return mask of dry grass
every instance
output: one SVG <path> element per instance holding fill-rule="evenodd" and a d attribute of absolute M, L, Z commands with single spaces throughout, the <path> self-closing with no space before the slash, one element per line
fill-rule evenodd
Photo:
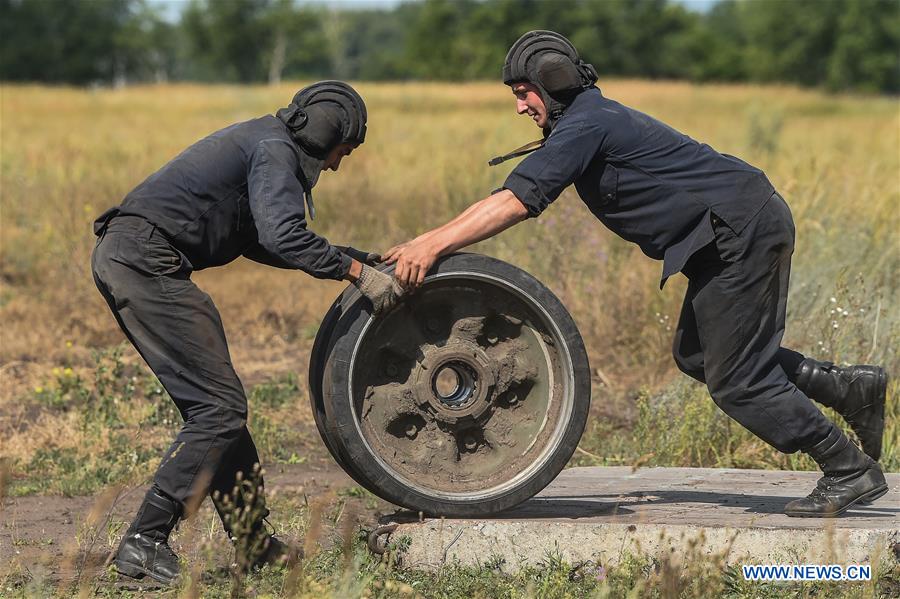
<path fill-rule="evenodd" d="M 0 100 L 0 382 L 0 456 L 11 459 L 13 479 L 36 474 L 43 478 L 17 490 L 80 493 L 114 482 L 134 484 L 147 476 L 177 426 L 167 402 L 127 345 L 120 360 L 111 350 L 124 340 L 90 280 L 91 220 L 189 143 L 225 125 L 274 111 L 291 97 L 298 83 L 275 88 L 183 85 L 105 90 L 4 86 Z M 798 230 L 788 341 L 799 350 L 840 361 L 884 363 L 896 373 L 900 317 L 898 312 L 900 125 L 897 102 L 892 99 L 832 96 L 785 87 L 720 86 L 614 81 L 604 84 L 605 94 L 660 118 L 687 133 L 763 168 L 792 206 Z M 679 278 L 657 292 L 660 265 L 606 232 L 569 191 L 546 214 L 476 248 L 532 271 L 561 297 L 580 325 L 596 372 L 595 391 L 597 413 L 583 445 L 603 461 L 746 466 L 805 465 L 780 456 L 729 424 L 697 386 L 680 385 L 668 352 L 685 282 Z M 321 215 L 312 227 L 334 241 L 381 250 L 439 224 L 501 183 L 508 168 L 488 169 L 485 160 L 537 137 L 529 120 L 515 117 L 511 97 L 503 85 L 384 84 L 359 86 L 370 108 L 369 139 L 338 173 L 324 175 L 316 194 Z M 240 261 L 224 268 L 198 273 L 194 279 L 213 296 L 223 315 L 235 362 L 248 388 L 256 387 L 254 427 L 266 461 L 294 459 L 293 448 L 317 441 L 284 431 L 311 430 L 303 376 L 318 322 L 342 285 Z M 449 596 L 563 596 L 573 592 L 613 596 L 658 592 L 696 578 L 702 585 L 684 592 L 702 597 L 709 575 L 690 571 L 680 577 L 643 563 L 611 574 L 608 582 L 574 583 L 567 565 L 555 563 L 514 580 L 490 571 L 449 571 L 435 579 L 417 573 L 398 575 L 364 557 L 360 548 L 325 553 L 294 575 L 254 581 L 257 588 L 278 594 L 291 587 L 303 596 L 396 595 L 397 588 L 442 589 Z M 735 596 L 778 596 L 782 591 L 727 581 Z M 891 424 L 885 453 L 895 468 L 900 461 L 896 424 Z M 287 527 L 296 537 L 308 529 L 306 507 L 293 506 L 300 519 Z M 894 423 L 900 410 L 896 384 L 888 399 Z M 213 585 L 203 594 L 226 595 L 228 589 Z M 720 568 L 709 584 L 722 588 Z"/>
<path fill-rule="evenodd" d="M 0 418 L 0 428 L 20 430 L 2 452 L 21 461 L 51 441 L 78 444 L 79 432 L 71 429 L 72 414 L 47 412 L 20 400 L 51 380 L 51 368 L 68 366 L 89 381 L 96 363 L 91 352 L 118 344 L 123 340 L 90 278 L 91 220 L 189 143 L 224 125 L 273 111 L 291 96 L 299 83 L 274 88 L 182 85 L 105 90 L 4 86 L 2 100 L 0 319 Z M 717 86 L 611 80 L 603 86 L 605 94 L 651 114 L 722 151 L 735 154 L 764 169 L 792 206 L 798 231 L 788 335 L 789 344 L 819 357 L 884 363 L 896 371 L 900 314 L 897 303 L 900 146 L 900 116 L 894 99 L 832 96 L 786 87 Z M 501 84 L 367 84 L 358 86 L 370 109 L 369 138 L 337 174 L 324 175 L 316 192 L 321 215 L 312 227 L 336 242 L 383 250 L 445 220 L 501 183 L 508 168 L 488 169 L 486 159 L 534 138 L 538 132 L 529 121 L 514 115 L 512 97 Z M 598 398 L 620 397 L 640 387 L 655 390 L 677 378 L 668 351 L 685 281 L 678 277 L 661 294 L 655 286 L 661 266 L 606 231 L 569 191 L 541 218 L 523 224 L 476 248 L 524 267 L 549 285 L 571 310 L 582 331 L 597 375 Z M 303 373 L 319 319 L 342 285 L 240 261 L 226 267 L 196 274 L 195 281 L 212 295 L 222 312 L 235 361 L 247 385 L 291 373 Z M 127 347 L 124 361 L 134 363 L 137 356 Z M 305 408 L 293 417 L 309 423 Z"/>

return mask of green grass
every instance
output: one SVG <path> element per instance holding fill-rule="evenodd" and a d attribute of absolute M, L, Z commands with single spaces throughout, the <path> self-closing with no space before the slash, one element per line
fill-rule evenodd
<path fill-rule="evenodd" d="M 70 496 L 95 494 L 112 485 L 128 485 L 147 480 L 181 425 L 182 419 L 176 407 L 152 373 L 143 364 L 126 364 L 122 357 L 124 346 L 116 346 L 109 350 L 96 352 L 90 376 L 80 374 L 70 367 L 54 367 L 47 378 L 19 401 L 35 413 L 33 420 L 38 424 L 44 416 L 67 425 L 37 446 L 28 459 L 7 460 L 12 476 L 10 495 L 20 496 L 38 493 L 50 493 Z M 298 425 L 296 415 L 299 400 L 305 401 L 305 393 L 300 390 L 296 375 L 288 374 L 253 387 L 249 393 L 250 423 L 257 444 L 269 464 L 303 462 L 303 450 L 318 439 L 310 439 L 309 431 Z"/>
<path fill-rule="evenodd" d="M 106 352 L 96 352 L 92 380 L 66 367 L 53 368 L 49 379 L 21 400 L 41 413 L 70 420 L 69 435 L 61 434 L 35 450 L 28 461 L 11 462 L 13 481 L 10 494 L 58 493 L 69 496 L 94 494 L 114 484 L 133 484 L 148 477 L 181 424 L 181 418 L 167 394 L 145 366 L 124 364 L 121 346 Z M 699 467 L 768 468 L 815 470 L 817 466 L 803 453 L 787 455 L 775 451 L 725 415 L 712 401 L 704 386 L 684 377 L 657 392 L 640 391 L 634 400 L 595 388 L 595 405 L 610 402 L 614 405 L 634 404 L 635 417 L 620 423 L 598 416 L 591 418 L 571 465 L 694 466 Z M 320 442 L 316 433 L 297 419 L 297 408 L 308 402 L 295 374 L 288 374 L 255 386 L 249 391 L 250 427 L 267 464 L 304 462 L 304 449 Z M 900 384 L 895 381 L 889 385 L 886 415 L 887 426 L 881 462 L 886 471 L 900 471 Z M 837 414 L 826 408 L 826 414 L 837 423 L 844 423 Z"/>
<path fill-rule="evenodd" d="M 655 394 L 641 393 L 634 402 L 636 406 L 636 419 L 618 427 L 607 419 L 597 418 L 590 420 L 580 444 L 582 451 L 573 458 L 574 465 L 630 465 L 649 466 L 813 470 L 819 467 L 803 453 L 780 454 L 724 414 L 713 402 L 704 386 L 685 378 Z M 886 426 L 881 464 L 886 472 L 900 472 L 900 385 L 896 381 L 889 384 L 886 411 Z M 832 421 L 840 424 L 852 436 L 851 432 L 838 414 L 827 408 L 823 410 Z M 597 401 L 606 401 L 609 396 L 600 396 Z M 619 398 L 617 402 L 621 406 L 626 400 Z"/>
<path fill-rule="evenodd" d="M 272 112 L 295 92 L 299 82 L 275 87 L 171 85 L 130 87 L 119 90 L 4 86 L 0 107 L 4 117 L 0 150 L 0 228 L 1 412 L 4 442 L 0 450 L 15 496 L 37 493 L 94 494 L 112 485 L 146 483 L 181 423 L 177 410 L 122 337 L 90 277 L 91 220 L 187 145 L 226 124 Z M 691 136 L 762 168 L 790 204 L 797 229 L 786 344 L 813 357 L 847 363 L 876 363 L 900 373 L 900 254 L 895 236 L 900 227 L 900 115 L 894 98 L 821 94 L 783 86 L 735 86 L 603 80 L 604 94 L 667 122 Z M 594 374 L 594 411 L 573 464 L 813 468 L 805 456 L 785 456 L 759 442 L 720 412 L 703 389 L 675 371 L 669 351 L 685 283 L 675 276 L 661 294 L 657 287 L 660 265 L 608 232 L 568 190 L 546 213 L 474 248 L 527 269 L 550 287 L 570 310 L 584 337 Z M 538 135 L 529 120 L 516 117 L 507 87 L 490 84 L 360 84 L 371 116 L 367 143 L 316 188 L 319 215 L 312 228 L 337 243 L 381 251 L 442 223 L 502 183 L 509 169 L 486 168 L 485 161 Z M 437 573 L 409 572 L 372 560 L 358 544 L 333 539 L 294 574 L 270 572 L 240 582 L 246 595 L 283 596 L 397 596 L 401 587 L 427 597 L 699 596 L 768 597 L 898 596 L 896 572 L 872 585 L 769 585 L 744 583 L 714 560 L 697 557 L 683 569 L 645 557 L 608 570 L 600 582 L 549 555 L 544 566 L 512 574 L 496 563 L 473 569 L 450 565 Z M 312 341 L 323 314 L 343 285 L 239 261 L 193 278 L 219 305 L 237 369 L 249 384 L 250 424 L 265 464 L 303 462 L 317 439 L 303 379 Z M 34 570 L 0 575 L 0 596 L 68 596 Z M 888 470 L 900 470 L 900 388 L 891 383 L 883 463 Z M 298 538 L 307 534 L 308 505 L 290 507 L 286 530 Z M 235 588 L 226 576 L 199 585 L 197 595 L 231 596 Z M 341 502 L 371 500 L 364 492 L 350 490 L 333 499 L 332 514 Z M 88 591 L 114 597 L 115 588 L 99 580 Z M 213 555 L 222 545 L 203 542 Z"/>
<path fill-rule="evenodd" d="M 900 588 L 900 571 L 886 560 L 873 566 L 873 579 L 869 582 L 756 582 L 744 580 L 738 565 L 725 565 L 725 555 L 707 555 L 698 547 L 689 547 L 686 553 L 655 556 L 624 555 L 618 565 L 612 567 L 592 562 L 569 564 L 557 554 L 548 553 L 540 563 L 513 568 L 498 557 L 486 556 L 482 564 L 474 567 L 451 563 L 431 572 L 403 568 L 404 539 L 391 543 L 385 556 L 374 556 L 366 549 L 364 529 L 347 543 L 342 538 L 329 539 L 327 548 L 320 548 L 314 555 L 292 567 L 279 569 L 267 568 L 245 577 L 223 575 L 221 559 L 189 564 L 190 574 L 180 587 L 164 591 L 130 592 L 117 585 L 111 570 L 80 586 L 80 591 L 94 597 L 203 597 L 366 598 L 503 599 L 534 598 L 549 599 L 590 598 L 686 598 L 781 599 L 789 597 L 830 599 L 895 597 Z M 0 580 L 0 597 L 62 597 L 79 589 L 61 588 L 21 570 Z"/>

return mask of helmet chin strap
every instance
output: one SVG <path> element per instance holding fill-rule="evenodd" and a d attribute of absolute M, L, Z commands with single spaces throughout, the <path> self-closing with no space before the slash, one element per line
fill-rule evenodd
<path fill-rule="evenodd" d="M 324 166 L 324 161 L 309 154 L 300 147 L 299 155 L 300 161 L 300 168 L 303 178 L 304 196 L 307 209 L 307 214 L 312 221 L 315 217 L 315 209 L 312 197 L 312 188 L 315 186 Z"/>
<path fill-rule="evenodd" d="M 518 148 L 507 154 L 495 157 L 488 161 L 488 166 L 494 166 L 500 164 L 510 159 L 518 157 L 535 151 L 544 146 L 545 139 L 540 139 L 528 143 Z"/>

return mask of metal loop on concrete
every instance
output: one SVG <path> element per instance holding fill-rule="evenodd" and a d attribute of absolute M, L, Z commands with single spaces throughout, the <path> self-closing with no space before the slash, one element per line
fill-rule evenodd
<path fill-rule="evenodd" d="M 368 536 L 367 544 L 370 551 L 374 554 L 379 556 L 384 554 L 391 534 L 397 529 L 398 523 L 389 523 L 380 526 L 373 530 Z"/>

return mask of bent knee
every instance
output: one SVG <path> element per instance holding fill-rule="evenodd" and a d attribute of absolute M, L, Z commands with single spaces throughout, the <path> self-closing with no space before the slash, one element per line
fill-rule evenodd
<path fill-rule="evenodd" d="M 224 437 L 238 437 L 246 427 L 247 421 L 247 411 L 231 409 L 218 406 L 205 406 L 199 409 L 190 411 L 185 425 Z"/>
<path fill-rule="evenodd" d="M 673 357 L 676 365 L 681 372 L 694 379 L 700 382 L 705 382 L 705 376 L 702 355 L 698 354 L 690 357 L 686 357 L 674 350 Z"/>
<path fill-rule="evenodd" d="M 228 409 L 222 409 L 223 414 L 221 421 L 221 426 L 223 430 L 229 433 L 233 433 L 237 435 L 241 434 L 246 427 L 247 423 L 247 412 L 238 410 Z"/>

